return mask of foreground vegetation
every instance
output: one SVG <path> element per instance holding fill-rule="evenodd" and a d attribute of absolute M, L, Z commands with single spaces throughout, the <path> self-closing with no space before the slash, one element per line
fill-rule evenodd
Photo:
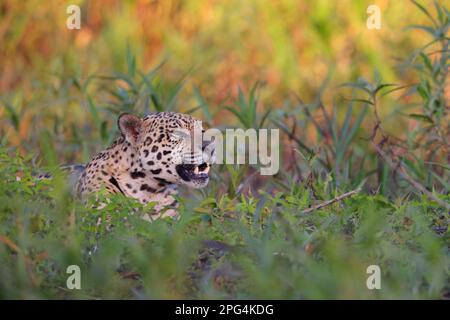
<path fill-rule="evenodd" d="M 249 90 L 240 89 L 217 108 L 193 86 L 189 108 L 180 97 L 186 80 L 173 81 L 164 77 L 165 63 L 148 71 L 141 68 L 130 47 L 119 54 L 126 61 L 124 68 L 84 78 L 65 74 L 38 86 L 31 97 L 17 89 L 2 95 L 0 152 L 0 298 L 100 299 L 115 298 L 138 299 L 204 298 L 309 299 L 420 299 L 450 298 L 450 194 L 449 149 L 450 133 L 448 84 L 450 12 L 437 2 L 431 11 L 415 2 L 416 11 L 429 18 L 429 24 L 411 27 L 427 33 L 429 39 L 402 61 L 398 72 L 412 81 L 396 83 L 385 82 L 386 71 L 376 72 L 371 80 L 356 78 L 335 90 L 325 81 L 305 103 L 300 97 L 279 102 L 261 99 L 275 89 L 257 83 Z M 125 111 L 140 114 L 164 109 L 192 113 L 209 125 L 223 129 L 227 127 L 279 129 L 282 133 L 282 170 L 273 177 L 258 176 L 258 165 L 216 165 L 210 185 L 202 190 L 184 190 L 180 197 L 180 220 L 162 219 L 150 223 L 139 218 L 148 210 L 132 200 L 117 195 L 101 212 L 78 202 L 70 193 L 63 173 L 58 170 L 59 163 L 84 162 L 94 153 L 112 141 L 116 135 L 115 122 L 118 114 Z M 67 269 L 72 264 L 81 268 L 81 290 L 71 290 L 66 287 Z M 381 271 L 381 290 L 368 290 L 366 283 L 369 265 L 378 265 Z M 49 180 L 37 180 L 36 173 L 50 171 L 55 178 Z M 102 223 L 108 215 L 113 218 L 111 231 Z"/>
<path fill-rule="evenodd" d="M 299 209 L 308 208 L 312 201 L 311 188 L 293 183 L 287 187 L 291 190 L 270 194 L 262 192 L 254 196 L 222 194 L 217 196 L 203 195 L 197 199 L 181 200 L 181 217 L 179 221 L 164 219 L 149 223 L 138 217 L 144 212 L 140 205 L 120 196 L 100 212 L 85 207 L 76 202 L 59 186 L 60 180 L 35 182 L 27 163 L 17 157 L 10 159 L 2 148 L 0 178 L 7 183 L 1 184 L 0 262 L 1 298 L 275 298 L 298 299 L 347 298 L 440 298 L 448 288 L 448 247 L 449 235 L 443 209 L 424 198 L 392 201 L 380 195 L 358 195 L 312 213 L 302 213 Z M 66 268 L 72 264 L 80 266 L 82 273 L 82 290 L 68 290 L 66 286 Z M 380 265 L 382 273 L 382 289 L 370 291 L 366 288 L 367 266 Z M 332 196 L 340 191 L 328 187 L 331 180 L 313 184 L 314 190 Z M 97 225 L 99 216 L 105 218 L 108 213 L 113 216 L 111 232 L 104 230 L 104 224 Z M 21 173 L 20 181 L 15 181 L 17 172 Z M 140 209 L 132 216 L 133 208 Z"/>

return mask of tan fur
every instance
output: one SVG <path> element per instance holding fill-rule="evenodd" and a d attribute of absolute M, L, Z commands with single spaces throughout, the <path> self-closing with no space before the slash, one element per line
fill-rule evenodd
<path fill-rule="evenodd" d="M 97 154 L 86 166 L 77 184 L 77 191 L 82 195 L 96 192 L 103 188 L 112 193 L 121 193 L 128 197 L 136 198 L 143 204 L 155 201 L 154 211 L 150 219 L 157 218 L 161 216 L 175 216 L 177 212 L 173 209 L 177 205 L 174 197 L 177 193 L 177 184 L 183 184 L 196 188 L 205 186 L 208 179 L 193 179 L 188 181 L 179 176 L 179 165 L 183 163 L 184 153 L 190 141 L 174 138 L 173 134 L 176 129 L 182 128 L 190 131 L 197 127 L 201 128 L 201 122 L 188 115 L 168 112 L 161 112 L 149 115 L 142 119 L 129 115 L 119 116 L 119 126 L 121 134 L 111 147 Z M 210 163 L 198 163 L 204 172 L 209 172 Z M 172 209 L 162 212 L 168 207 Z"/>

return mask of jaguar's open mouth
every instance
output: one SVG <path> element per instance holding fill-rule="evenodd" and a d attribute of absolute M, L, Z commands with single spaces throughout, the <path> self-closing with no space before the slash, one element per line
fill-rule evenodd
<path fill-rule="evenodd" d="M 210 165 L 206 163 L 203 163 L 199 165 L 193 164 L 181 164 L 176 166 L 176 170 L 178 174 L 181 178 L 182 179 L 187 182 L 191 181 L 196 182 L 205 182 L 209 177 L 209 175 Z"/>

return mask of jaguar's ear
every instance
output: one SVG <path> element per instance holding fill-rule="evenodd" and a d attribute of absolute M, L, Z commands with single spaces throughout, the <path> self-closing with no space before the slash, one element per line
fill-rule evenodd
<path fill-rule="evenodd" d="M 142 120 L 139 118 L 133 115 L 125 113 L 124 113 L 119 116 L 118 121 L 118 126 L 120 131 L 125 137 L 127 141 L 134 145 L 136 142 L 140 132 L 142 124 Z"/>

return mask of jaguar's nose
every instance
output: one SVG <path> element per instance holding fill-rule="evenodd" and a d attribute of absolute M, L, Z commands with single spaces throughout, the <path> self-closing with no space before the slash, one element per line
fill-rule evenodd
<path fill-rule="evenodd" d="M 202 144 L 202 151 L 206 151 L 204 150 L 213 142 L 209 141 L 203 141 Z"/>
<path fill-rule="evenodd" d="M 212 135 L 211 140 L 203 140 L 202 143 L 202 150 L 203 152 L 206 148 L 214 143 L 215 137 L 213 136 Z"/>

